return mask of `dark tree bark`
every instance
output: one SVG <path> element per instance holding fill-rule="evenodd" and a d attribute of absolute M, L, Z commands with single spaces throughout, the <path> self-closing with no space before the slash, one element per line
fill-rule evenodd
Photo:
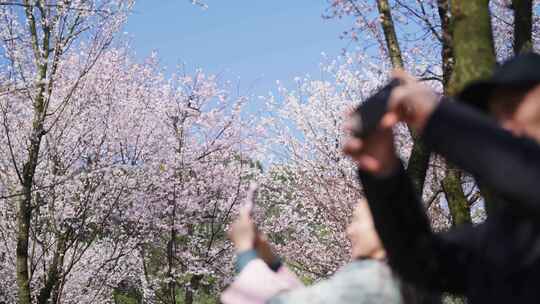
<path fill-rule="evenodd" d="M 429 163 L 430 154 L 415 132 L 409 129 L 414 142 L 412 151 L 409 160 L 407 170 L 408 173 L 411 178 L 414 187 L 419 196 L 421 196 L 423 192 L 423 188 Z M 393 67 L 403 69 L 404 65 L 398 39 L 396 33 L 391 11 L 388 0 L 377 0 L 378 9 L 381 16 L 381 25 L 383 30 L 389 56 Z"/>
<path fill-rule="evenodd" d="M 50 47 L 49 43 L 50 35 L 50 30 L 47 26 L 43 26 L 43 37 L 42 46 L 38 43 L 37 22 L 33 11 L 34 5 L 25 0 L 26 7 L 25 12 L 28 23 L 28 27 L 32 40 L 32 45 L 35 58 L 38 63 L 37 79 L 39 84 L 35 96 L 34 94 L 33 108 L 32 129 L 28 149 L 28 156 L 23 166 L 21 181 L 21 193 L 24 193 L 18 201 L 17 212 L 17 228 L 16 261 L 16 274 L 18 290 L 18 298 L 19 304 L 31 304 L 31 297 L 29 263 L 29 257 L 28 253 L 30 234 L 30 228 L 32 216 L 32 190 L 34 183 L 34 177 L 38 162 L 38 158 L 41 146 L 41 141 L 45 133 L 44 129 L 44 125 L 46 110 L 46 85 L 42 82 L 47 78 L 48 68 L 48 60 L 50 52 Z"/>
<path fill-rule="evenodd" d="M 48 304 L 50 299 L 53 292 L 58 286 L 60 282 L 60 276 L 62 272 L 62 267 L 65 250 L 65 244 L 66 246 L 65 238 L 61 236 L 58 236 L 57 246 L 51 263 L 47 272 L 46 281 L 44 285 L 41 289 L 38 296 L 38 304 Z"/>
<path fill-rule="evenodd" d="M 532 49 L 532 0 L 512 0 L 512 7 L 514 11 L 514 40 L 513 45 L 515 54 L 516 54 L 533 50 Z"/>
<path fill-rule="evenodd" d="M 387 46 L 388 54 L 391 60 L 393 68 L 403 68 L 404 66 L 402 55 L 396 33 L 391 11 L 388 0 L 377 0 L 378 11 L 379 11 L 381 18 L 381 24 L 384 34 L 385 39 Z"/>
<path fill-rule="evenodd" d="M 446 95 L 448 86 L 454 67 L 454 58 L 452 42 L 452 34 L 450 28 L 451 19 L 450 15 L 450 11 L 449 0 L 437 0 L 438 10 L 438 14 L 440 19 L 441 27 L 441 46 L 441 54 L 443 74 L 443 84 L 444 94 Z"/>
<path fill-rule="evenodd" d="M 451 27 L 455 64 L 448 88 L 448 93 L 453 96 L 460 91 L 467 83 L 480 78 L 486 78 L 490 76 L 494 67 L 496 62 L 489 9 L 489 0 L 452 0 L 451 5 L 452 18 L 451 19 Z"/>
<path fill-rule="evenodd" d="M 454 68 L 446 90 L 449 95 L 456 95 L 467 83 L 480 78 L 486 78 L 491 74 L 496 62 L 489 9 L 489 0 L 452 0 L 451 5 L 451 11 L 452 15 L 450 24 L 454 59 Z M 451 164 L 449 164 L 446 176 L 442 183 L 454 224 L 466 223 L 471 221 L 469 203 L 461 186 L 461 172 Z"/>
<path fill-rule="evenodd" d="M 430 152 L 421 141 L 419 136 L 410 128 L 409 129 L 413 142 L 413 146 L 407 168 L 407 172 L 411 179 L 415 190 L 418 196 L 422 196 L 426 176 L 429 165 Z M 381 17 L 381 23 L 387 47 L 388 55 L 394 68 L 404 69 L 404 64 L 401 51 L 396 33 L 391 11 L 388 0 L 377 0 L 378 9 Z M 404 284 L 403 289 L 406 303 L 432 303 L 437 299 L 437 295 L 429 294 L 422 290 L 412 285 Z"/>
<path fill-rule="evenodd" d="M 193 304 L 194 302 L 194 291 L 198 290 L 202 276 L 200 275 L 194 275 L 190 280 L 190 286 L 186 287 L 185 294 L 185 301 L 184 299 L 185 304 Z"/>

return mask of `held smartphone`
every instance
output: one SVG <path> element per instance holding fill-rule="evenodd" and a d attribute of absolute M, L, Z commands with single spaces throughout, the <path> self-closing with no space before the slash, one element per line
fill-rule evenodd
<path fill-rule="evenodd" d="M 367 136 L 377 129 L 383 116 L 387 112 L 389 100 L 392 90 L 400 84 L 399 80 L 393 78 L 390 82 L 380 89 L 374 94 L 368 98 L 356 108 L 352 115 L 353 119 L 352 133 L 356 137 L 362 138 Z"/>
<path fill-rule="evenodd" d="M 249 187 L 247 193 L 245 204 L 245 207 L 248 211 L 250 215 L 252 215 L 254 210 L 256 197 L 258 188 L 258 184 L 254 182 L 251 182 Z"/>

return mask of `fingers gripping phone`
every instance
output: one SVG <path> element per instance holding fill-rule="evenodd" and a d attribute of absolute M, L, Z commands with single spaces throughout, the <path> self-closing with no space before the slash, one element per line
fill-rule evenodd
<path fill-rule="evenodd" d="M 383 116 L 387 111 L 390 97 L 393 89 L 400 85 L 400 81 L 396 79 L 392 79 L 391 81 L 368 98 L 356 108 L 352 115 L 353 123 L 351 133 L 356 137 L 362 138 L 367 136 L 377 129 Z"/>
<path fill-rule="evenodd" d="M 253 211 L 255 206 L 255 202 L 258 188 L 258 184 L 254 182 L 251 182 L 249 187 L 247 193 L 246 199 L 244 207 L 246 208 L 250 215 L 253 215 Z"/>
<path fill-rule="evenodd" d="M 281 261 L 279 257 L 275 254 L 273 249 L 271 245 L 263 234 L 258 230 L 257 226 L 255 226 L 256 236 L 254 247 L 257 253 L 257 256 L 263 260 L 268 266 L 268 267 L 274 271 L 278 271 L 281 266 Z M 244 207 L 249 212 L 250 216 L 253 216 L 253 213 L 256 202 L 256 197 L 258 188 L 258 184 L 254 182 L 251 182 L 247 192 L 246 199 Z"/>

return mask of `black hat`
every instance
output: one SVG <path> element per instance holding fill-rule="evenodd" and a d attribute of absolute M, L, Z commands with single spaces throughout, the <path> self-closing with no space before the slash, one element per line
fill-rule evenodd
<path fill-rule="evenodd" d="M 491 78 L 486 79 L 473 82 L 466 86 L 458 95 L 458 99 L 478 108 L 484 111 L 488 110 L 488 101 L 494 89 L 503 87 L 507 88 L 528 89 L 540 83 L 540 55 L 533 53 L 525 53 L 517 56 L 505 62 L 496 68 Z"/>

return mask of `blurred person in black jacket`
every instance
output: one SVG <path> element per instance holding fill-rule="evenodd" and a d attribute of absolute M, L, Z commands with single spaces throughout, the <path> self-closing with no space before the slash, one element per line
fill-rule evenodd
<path fill-rule="evenodd" d="M 465 295 L 471 303 L 538 303 L 540 299 L 540 55 L 524 54 L 510 60 L 498 68 L 490 79 L 476 82 L 465 88 L 458 98 L 466 103 L 443 101 L 436 103 L 438 97 L 433 91 L 402 71 L 396 71 L 394 75 L 403 84 L 392 90 L 388 112 L 375 132 L 362 139 L 350 136 L 344 144 L 344 150 L 358 166 L 359 176 L 373 214 L 376 227 L 387 251 L 390 264 L 402 278 L 429 290 L 450 292 Z M 417 196 L 400 160 L 396 155 L 393 141 L 392 126 L 401 121 L 406 122 L 421 135 L 422 139 L 432 150 L 473 175 L 478 183 L 496 192 L 495 196 L 506 203 L 495 210 L 484 223 L 475 226 L 463 225 L 441 234 L 434 234 L 430 229 L 422 204 Z"/>

